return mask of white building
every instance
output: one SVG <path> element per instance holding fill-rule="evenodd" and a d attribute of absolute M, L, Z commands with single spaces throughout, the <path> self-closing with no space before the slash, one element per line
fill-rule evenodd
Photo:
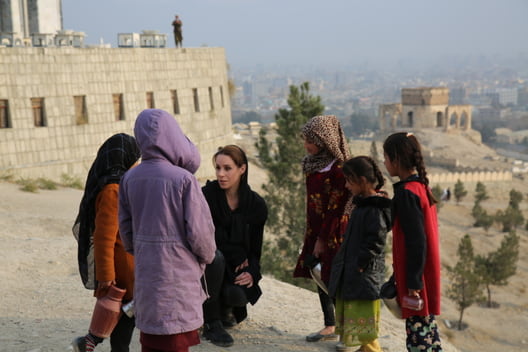
<path fill-rule="evenodd" d="M 54 38 L 57 33 L 63 30 L 62 23 L 61 0 L 0 0 L 0 44 L 4 46 L 14 47 L 27 46 L 53 46 L 55 42 Z"/>

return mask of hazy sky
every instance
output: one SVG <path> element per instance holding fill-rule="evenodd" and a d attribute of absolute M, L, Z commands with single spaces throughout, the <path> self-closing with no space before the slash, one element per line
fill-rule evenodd
<path fill-rule="evenodd" d="M 498 53 L 508 56 L 528 52 L 528 0 L 188 0 L 184 1 L 166 0 L 63 0 L 63 28 L 86 32 L 86 44 L 98 44 L 101 38 L 116 47 L 118 33 L 140 32 L 147 29 L 168 34 L 169 47 L 174 46 L 171 23 L 175 14 L 179 14 L 183 22 L 184 47 L 219 46 L 225 47 L 228 61 L 231 65 L 298 63 L 304 65 L 318 64 L 393 61 L 405 58 L 425 60 L 440 56 L 494 55 Z"/>

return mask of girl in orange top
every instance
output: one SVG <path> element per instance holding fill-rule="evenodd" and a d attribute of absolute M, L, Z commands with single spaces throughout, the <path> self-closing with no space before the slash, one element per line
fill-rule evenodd
<path fill-rule="evenodd" d="M 88 174 L 84 193 L 80 206 L 78 218 L 79 222 L 79 266 L 83 280 L 86 284 L 93 270 L 87 259 L 91 239 L 93 234 L 93 252 L 95 260 L 95 276 L 96 284 L 94 296 L 99 298 L 105 296 L 112 285 L 126 290 L 123 303 L 132 300 L 134 281 L 134 265 L 133 256 L 125 251 L 119 234 L 118 217 L 118 198 L 119 182 L 126 171 L 132 167 L 139 159 L 140 153 L 134 137 L 124 134 L 116 134 L 106 140 L 100 148 Z M 129 346 L 135 325 L 134 320 L 123 313 L 110 337 L 111 351 L 129 352 Z M 74 351 L 91 352 L 104 339 L 89 332 L 87 335 L 76 338 L 72 343 Z"/>

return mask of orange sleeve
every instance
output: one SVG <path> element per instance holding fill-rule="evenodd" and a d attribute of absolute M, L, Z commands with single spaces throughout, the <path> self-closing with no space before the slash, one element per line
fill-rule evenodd
<path fill-rule="evenodd" d="M 115 249 L 118 233 L 118 191 L 119 185 L 115 184 L 108 184 L 99 193 L 96 199 L 95 208 L 96 211 L 94 237 L 94 250 L 96 274 L 97 281 L 111 281 L 116 279 L 114 257 L 115 259 Z"/>

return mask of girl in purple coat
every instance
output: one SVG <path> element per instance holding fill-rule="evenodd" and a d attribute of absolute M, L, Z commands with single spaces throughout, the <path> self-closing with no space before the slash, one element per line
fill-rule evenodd
<path fill-rule="evenodd" d="M 175 119 L 166 111 L 155 109 L 147 109 L 140 113 L 135 124 L 134 133 L 142 155 L 142 163 L 125 174 L 120 185 L 119 200 L 119 212 L 120 232 L 125 249 L 135 255 L 135 303 L 136 325 L 141 332 L 140 339 L 143 352 L 163 351 L 168 352 L 187 352 L 189 347 L 200 343 L 197 329 L 203 325 L 202 304 L 206 297 L 200 281 L 207 263 L 211 263 L 215 255 L 214 227 L 208 205 L 202 193 L 201 188 L 193 173 L 198 169 L 200 158 L 197 148 L 184 134 Z"/>

